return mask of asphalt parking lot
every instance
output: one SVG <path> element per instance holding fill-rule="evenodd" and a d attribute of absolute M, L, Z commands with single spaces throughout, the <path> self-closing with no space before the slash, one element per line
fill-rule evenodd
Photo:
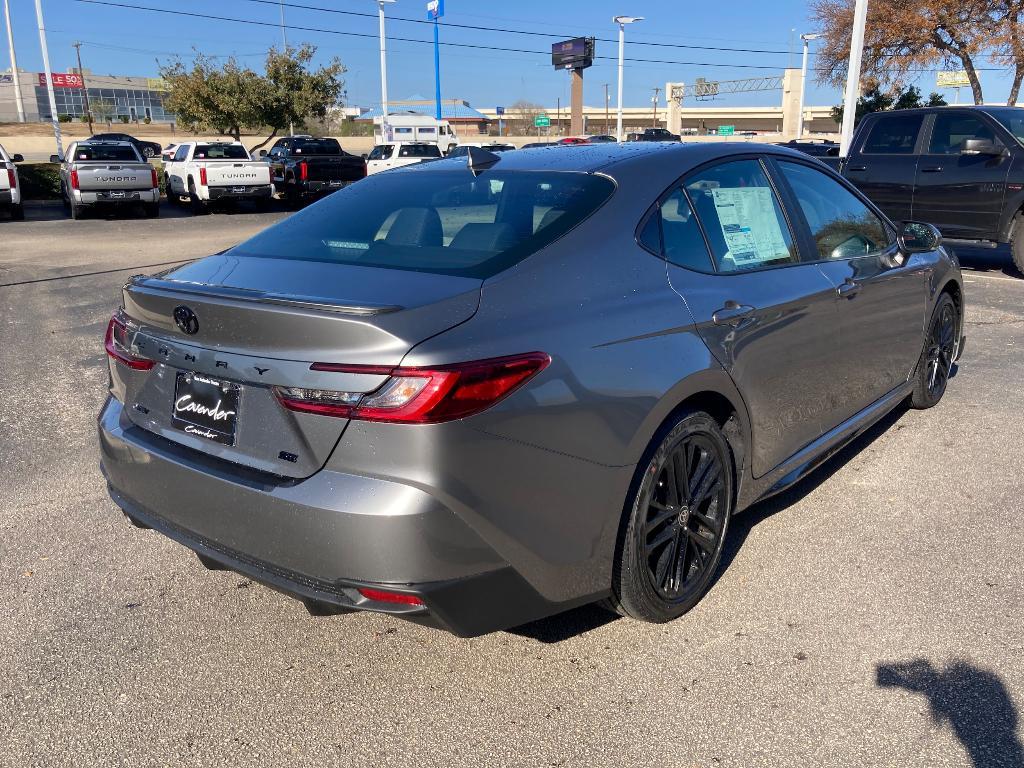
<path fill-rule="evenodd" d="M 98 467 L 94 419 L 105 396 L 104 328 L 126 277 L 220 250 L 286 215 L 241 212 L 186 219 L 165 207 L 165 218 L 68 221 L 55 206 L 29 206 L 27 223 L 0 223 L 0 765 L 581 766 L 1023 766 L 1024 648 L 1024 416 L 1024 286 L 1003 251 L 960 252 L 965 264 L 968 345 L 943 402 L 930 412 L 898 411 L 789 493 L 759 505 L 735 521 L 719 580 L 696 609 L 671 625 L 642 625 L 590 608 L 469 641 L 373 614 L 312 618 L 298 603 L 231 573 L 205 571 L 189 552 L 159 535 L 132 528 L 109 500 Z"/>

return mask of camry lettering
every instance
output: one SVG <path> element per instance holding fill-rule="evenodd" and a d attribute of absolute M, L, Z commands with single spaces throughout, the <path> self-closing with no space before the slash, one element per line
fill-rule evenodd
<path fill-rule="evenodd" d="M 221 400 L 218 400 L 216 404 L 212 407 L 202 405 L 193 401 L 191 395 L 186 394 L 179 398 L 175 403 L 175 411 L 179 413 L 194 413 L 211 417 L 215 421 L 227 420 L 231 416 L 235 415 L 235 411 L 221 409 Z"/>

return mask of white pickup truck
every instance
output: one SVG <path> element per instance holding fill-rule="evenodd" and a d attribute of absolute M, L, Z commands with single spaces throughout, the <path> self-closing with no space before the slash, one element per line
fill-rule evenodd
<path fill-rule="evenodd" d="M 72 142 L 63 158 L 52 154 L 50 162 L 60 162 L 60 189 L 65 208 L 70 211 L 72 219 L 79 219 L 85 210 L 102 206 L 142 205 L 148 217 L 159 216 L 160 192 L 156 170 L 144 160 L 131 143 L 118 141 L 90 141 Z"/>
<path fill-rule="evenodd" d="M 240 142 L 186 142 L 177 146 L 173 158 L 164 165 L 165 183 L 169 202 L 180 203 L 182 196 L 187 196 L 194 213 L 204 213 L 211 202 L 252 199 L 260 206 L 268 204 L 273 194 L 269 167 L 265 162 L 252 160 L 246 148 Z"/>
<path fill-rule="evenodd" d="M 10 155 L 0 145 L 0 209 L 7 209 L 12 219 L 19 221 L 24 219 L 24 211 L 22 201 L 22 193 L 17 169 L 15 163 L 24 161 L 20 154 Z"/>

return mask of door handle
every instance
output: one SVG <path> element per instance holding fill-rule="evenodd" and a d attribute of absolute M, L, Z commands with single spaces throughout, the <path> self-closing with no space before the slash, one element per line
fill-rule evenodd
<path fill-rule="evenodd" d="M 836 288 L 837 294 L 839 297 L 848 298 L 852 298 L 858 294 L 863 286 L 857 282 L 848 277 L 845 281 Z"/>
<path fill-rule="evenodd" d="M 944 169 L 940 166 L 933 167 L 929 167 L 920 169 L 922 173 L 935 173 L 940 172 Z"/>
<path fill-rule="evenodd" d="M 750 319 L 755 311 L 755 307 L 747 305 L 742 305 L 732 300 L 726 302 L 725 306 L 715 311 L 712 316 L 712 320 L 714 324 L 719 326 L 728 325 L 734 328 L 738 327 L 746 320 Z"/>
<path fill-rule="evenodd" d="M 864 165 L 852 165 L 847 167 L 847 170 L 853 172 L 862 172 L 867 170 L 867 167 Z"/>

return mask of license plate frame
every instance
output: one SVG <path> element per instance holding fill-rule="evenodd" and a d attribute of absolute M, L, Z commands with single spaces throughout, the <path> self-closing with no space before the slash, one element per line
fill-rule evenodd
<path fill-rule="evenodd" d="M 238 384 L 220 380 L 196 372 L 178 372 L 176 376 L 174 398 L 171 404 L 171 422 L 173 427 L 193 436 L 228 446 L 234 446 L 237 434 L 239 405 L 241 398 L 241 388 Z"/>
<path fill-rule="evenodd" d="M 109 191 L 108 196 L 112 199 L 125 199 L 127 193 L 123 191 Z"/>

